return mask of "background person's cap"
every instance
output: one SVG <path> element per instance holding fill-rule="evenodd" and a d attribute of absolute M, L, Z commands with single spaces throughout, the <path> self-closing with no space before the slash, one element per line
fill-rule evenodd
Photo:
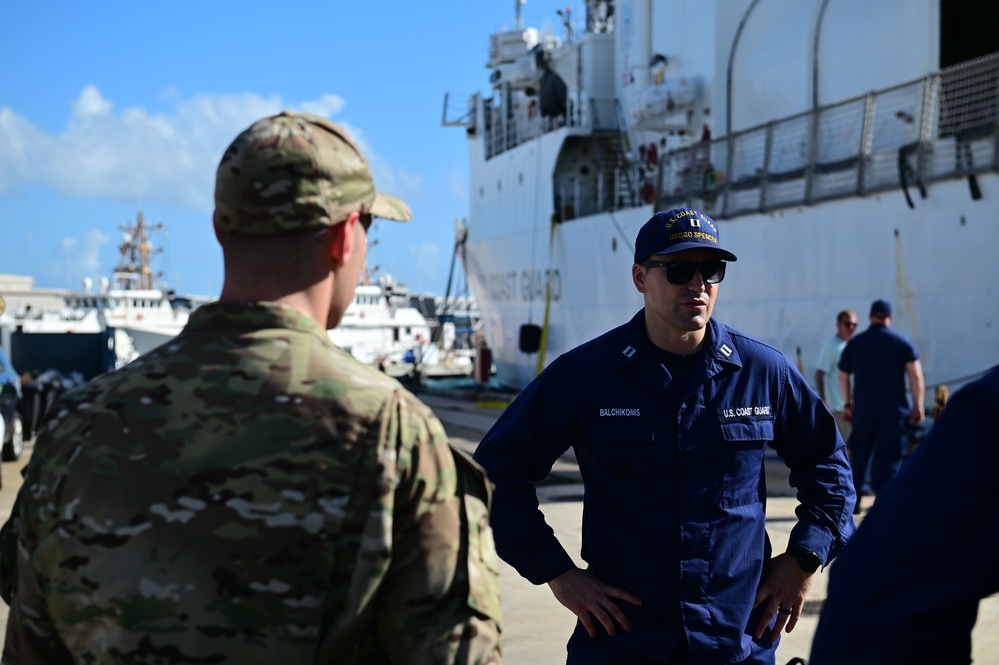
<path fill-rule="evenodd" d="M 870 316 L 879 316 L 888 317 L 892 316 L 892 311 L 890 303 L 887 301 L 878 299 L 873 302 L 870 309 Z"/>
<path fill-rule="evenodd" d="M 242 132 L 225 151 L 217 171 L 215 194 L 216 213 L 215 222 L 221 233 L 262 236 L 295 233 L 316 230 L 343 222 L 352 210 L 398 221 L 409 221 L 412 214 L 407 204 L 396 198 L 377 192 L 366 159 L 359 148 L 344 130 L 324 117 L 299 112 L 283 111 L 279 114 L 259 120 Z"/>
<path fill-rule="evenodd" d="M 737 261 L 736 256 L 720 246 L 717 224 L 706 214 L 692 209 L 680 208 L 656 213 L 641 229 L 636 240 L 634 263 L 640 263 L 653 255 L 666 255 L 685 250 L 703 248 L 716 250 L 724 260 Z"/>

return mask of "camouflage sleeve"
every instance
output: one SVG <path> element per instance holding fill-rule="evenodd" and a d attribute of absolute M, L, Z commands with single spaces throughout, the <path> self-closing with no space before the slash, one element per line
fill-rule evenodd
<path fill-rule="evenodd" d="M 480 468 L 449 446 L 442 425 L 425 406 L 412 398 L 399 401 L 397 414 L 390 414 L 387 435 L 387 447 L 396 449 L 399 481 L 395 491 L 392 562 L 379 595 L 376 613 L 380 640 L 392 662 L 418 664 L 489 664 L 501 662 L 500 643 L 501 622 L 498 560 L 488 522 L 489 484 Z"/>
<path fill-rule="evenodd" d="M 41 436 L 24 474 L 24 482 L 16 500 L 17 506 L 3 534 L 2 548 L 4 585 L 8 584 L 7 575 L 12 576 L 10 581 L 12 593 L 1 665 L 15 664 L 70 663 L 73 659 L 61 639 L 49 615 L 45 590 L 46 579 L 36 571 L 32 554 L 38 550 L 39 524 L 45 519 L 55 517 L 52 513 L 52 497 L 59 483 L 56 479 L 47 484 L 39 481 L 41 470 L 46 461 L 43 451 L 50 448 Z"/>

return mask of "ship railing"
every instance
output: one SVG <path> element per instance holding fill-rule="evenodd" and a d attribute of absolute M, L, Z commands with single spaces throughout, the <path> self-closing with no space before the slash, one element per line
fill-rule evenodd
<path fill-rule="evenodd" d="M 541 116 L 538 97 L 508 95 L 506 106 L 501 101 L 503 95 L 481 99 L 483 120 L 482 132 L 484 140 L 485 156 L 487 160 L 547 133 L 563 127 L 606 130 L 620 128 L 620 120 L 615 109 L 616 99 L 590 100 L 577 106 L 574 100 L 567 100 L 566 114 L 556 116 Z M 465 126 L 476 129 L 474 122 L 469 121 Z M 479 99 L 476 95 L 471 103 L 478 103 Z M 461 124 L 456 121 L 449 124 Z"/>
<path fill-rule="evenodd" d="M 537 102 L 525 101 L 525 108 L 520 108 L 521 104 L 515 102 L 511 108 L 495 104 L 492 98 L 486 98 L 483 104 L 483 114 L 484 124 L 483 131 L 486 160 L 491 158 L 515 147 L 529 141 L 554 128 L 555 124 L 552 119 L 542 117 L 537 110 Z"/>
<path fill-rule="evenodd" d="M 911 207 L 916 194 L 926 196 L 927 183 L 967 176 L 972 198 L 980 198 L 975 174 L 999 169 L 999 53 L 948 68 L 919 79 L 858 97 L 668 153 L 660 161 L 657 181 L 656 208 L 666 209 L 680 205 L 700 207 L 722 219 L 839 198 L 861 196 L 901 188 Z"/>

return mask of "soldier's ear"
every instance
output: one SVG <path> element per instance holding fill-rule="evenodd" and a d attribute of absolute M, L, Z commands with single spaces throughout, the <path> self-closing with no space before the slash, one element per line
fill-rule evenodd
<path fill-rule="evenodd" d="M 348 261 L 354 251 L 359 251 L 359 243 L 356 236 L 360 214 L 356 211 L 351 213 L 345 221 L 330 228 L 329 232 L 330 252 L 335 266 L 339 267 Z"/>

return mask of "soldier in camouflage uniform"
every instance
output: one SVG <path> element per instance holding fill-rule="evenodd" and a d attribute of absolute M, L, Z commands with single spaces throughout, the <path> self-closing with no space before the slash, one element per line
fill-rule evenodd
<path fill-rule="evenodd" d="M 35 447 L 20 498 L 16 565 L 4 567 L 11 605 L 3 663 L 499 663 L 498 565 L 488 523 L 489 487 L 479 468 L 451 449 L 441 425 L 428 408 L 393 380 L 332 345 L 325 329 L 337 325 L 353 294 L 367 249 L 366 230 L 373 215 L 406 222 L 411 212 L 403 202 L 376 192 L 364 156 L 341 129 L 322 117 L 286 112 L 257 122 L 238 136 L 224 154 L 217 173 L 215 227 L 225 257 L 225 281 L 219 302 L 198 308 L 180 336 L 127 366 L 69 392 L 55 405 Z"/>

